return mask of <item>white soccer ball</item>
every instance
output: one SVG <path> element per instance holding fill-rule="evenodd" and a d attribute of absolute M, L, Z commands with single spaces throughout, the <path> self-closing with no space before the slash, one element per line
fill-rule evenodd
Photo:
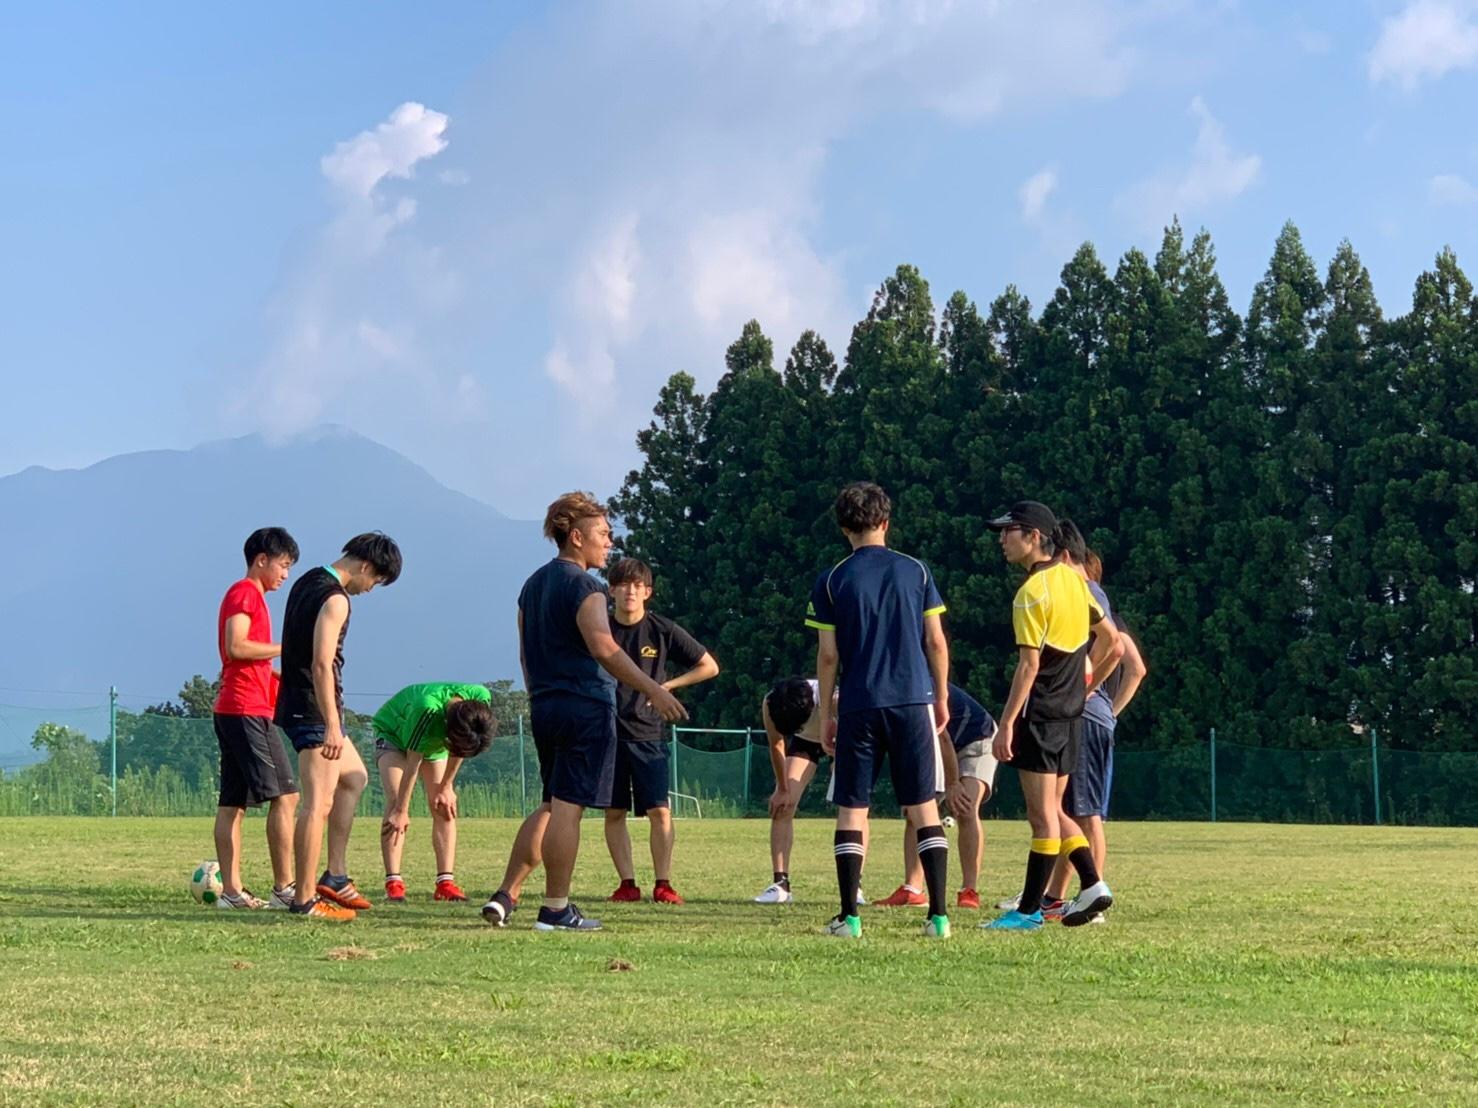
<path fill-rule="evenodd" d="M 223 890 L 223 884 L 220 877 L 218 863 L 213 860 L 205 860 L 195 869 L 190 880 L 190 888 L 193 898 L 199 903 L 210 905 L 216 904 Z"/>
<path fill-rule="evenodd" d="M 955 819 L 950 815 L 946 815 L 942 817 L 941 826 L 947 829 L 955 826 Z"/>

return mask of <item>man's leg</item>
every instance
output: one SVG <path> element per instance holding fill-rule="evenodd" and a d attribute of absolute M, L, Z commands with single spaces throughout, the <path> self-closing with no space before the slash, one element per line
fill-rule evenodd
<path fill-rule="evenodd" d="M 328 818 L 328 871 L 331 877 L 347 876 L 347 846 L 358 802 L 368 782 L 367 770 L 357 750 L 351 742 L 346 742 L 342 749 L 339 773 Z"/>
<path fill-rule="evenodd" d="M 329 760 L 321 756 L 321 746 L 314 746 L 298 752 L 298 773 L 301 789 L 301 801 L 298 808 L 294 835 L 296 904 L 306 904 L 314 898 L 323 833 L 335 795 L 341 760 Z"/>
<path fill-rule="evenodd" d="M 273 874 L 274 891 L 284 890 L 293 883 L 293 829 L 300 795 L 295 792 L 271 798 L 266 818 L 266 836 Z"/>
<path fill-rule="evenodd" d="M 904 886 L 911 891 L 921 892 L 925 883 L 923 867 L 918 856 L 918 841 L 917 832 L 913 820 L 905 813 L 905 828 L 903 838 L 904 872 Z"/>
<path fill-rule="evenodd" d="M 614 865 L 623 886 L 630 884 L 635 885 L 634 865 L 631 842 L 627 821 L 627 808 L 606 808 L 604 824 L 605 839 Z"/>
<path fill-rule="evenodd" d="M 1062 918 L 1064 926 L 1077 926 L 1088 922 L 1090 918 L 1112 905 L 1112 895 L 1098 872 L 1089 841 L 1076 821 L 1064 812 L 1060 815 L 1062 840 L 1061 850 L 1078 874 L 1080 885 L 1079 895 L 1066 910 Z M 1064 777 L 1058 779 L 1056 791 L 1060 804 L 1068 780 Z"/>
<path fill-rule="evenodd" d="M 1088 838 L 1094 861 L 1100 877 L 1104 876 L 1106 859 L 1106 843 L 1105 820 L 1097 814 L 1084 817 L 1080 821 L 1084 835 Z"/>
<path fill-rule="evenodd" d="M 523 884 L 529 876 L 543 861 L 543 842 L 550 816 L 550 802 L 544 802 L 526 817 L 521 825 L 510 850 L 510 856 L 498 892 L 507 896 L 510 902 L 516 904 L 520 897 Z"/>
<path fill-rule="evenodd" d="M 436 870 L 434 892 L 434 900 L 460 902 L 468 899 L 455 880 L 455 865 L 458 830 L 456 817 L 432 808 L 432 840 Z M 423 761 L 418 769 L 421 782 L 428 796 L 440 789 L 447 773 L 447 760 Z"/>
<path fill-rule="evenodd" d="M 770 834 L 773 872 L 777 883 L 788 883 L 794 830 L 795 807 L 793 806 L 772 820 Z M 791 796 L 798 798 L 809 785 L 817 770 L 817 763 L 802 757 L 788 757 L 785 762 L 785 771 L 788 790 Z"/>
<path fill-rule="evenodd" d="M 959 831 L 957 842 L 961 865 L 962 885 L 964 889 L 977 889 L 983 857 L 983 832 L 980 809 L 990 793 L 984 782 L 972 777 L 964 777 L 962 780 L 970 800 L 970 810 L 967 816 L 957 821 Z"/>
<path fill-rule="evenodd" d="M 649 808 L 646 813 L 650 826 L 649 836 L 655 879 L 658 884 L 670 884 L 672 873 L 672 862 L 675 834 L 670 808 L 666 806 Z"/>
<path fill-rule="evenodd" d="M 869 808 L 838 806 L 834 846 L 840 903 L 839 920 L 856 918 L 858 888 L 865 859 L 865 847 Z"/>
<path fill-rule="evenodd" d="M 1019 775 L 1032 837 L 1019 911 L 1027 916 L 1038 912 L 1043 894 L 1060 850 L 1061 822 L 1062 817 L 1057 775 L 1021 770 Z"/>
<path fill-rule="evenodd" d="M 547 827 L 543 837 L 543 859 L 545 870 L 545 902 L 555 901 L 551 906 L 562 910 L 569 895 L 573 871 L 579 848 L 580 822 L 584 810 L 582 806 L 555 798 L 551 801 Z"/>
<path fill-rule="evenodd" d="M 214 838 L 219 869 L 225 895 L 232 897 L 241 896 L 240 855 L 240 832 L 244 808 L 219 805 L 214 824 Z"/>
<path fill-rule="evenodd" d="M 406 764 L 405 754 L 397 750 L 381 750 L 377 762 L 385 805 L 385 814 L 387 818 L 391 815 L 403 783 Z M 402 878 L 401 869 L 405 837 L 391 837 L 382 826 L 380 842 L 385 875 L 387 885 Z"/>

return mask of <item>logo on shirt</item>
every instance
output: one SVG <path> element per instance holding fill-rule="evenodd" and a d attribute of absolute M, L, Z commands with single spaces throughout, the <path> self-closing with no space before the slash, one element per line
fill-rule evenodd
<path fill-rule="evenodd" d="M 641 656 L 644 658 L 654 658 L 658 657 L 658 650 L 652 646 L 648 645 L 641 648 Z"/>
<path fill-rule="evenodd" d="M 816 614 L 814 602 L 808 602 L 806 610 L 806 615 L 813 618 Z"/>

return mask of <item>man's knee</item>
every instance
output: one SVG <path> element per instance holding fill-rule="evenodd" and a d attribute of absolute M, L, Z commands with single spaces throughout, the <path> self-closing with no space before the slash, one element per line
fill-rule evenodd
<path fill-rule="evenodd" d="M 670 808 L 666 806 L 661 806 L 647 809 L 645 816 L 653 826 L 666 828 L 671 826 L 672 821 Z"/>
<path fill-rule="evenodd" d="M 627 817 L 627 810 L 623 808 L 609 808 L 605 810 L 605 820 L 607 824 L 612 825 L 624 823 Z"/>
<path fill-rule="evenodd" d="M 364 769 L 360 768 L 341 773 L 338 783 L 338 789 L 358 795 L 363 792 L 368 783 L 368 774 Z"/>

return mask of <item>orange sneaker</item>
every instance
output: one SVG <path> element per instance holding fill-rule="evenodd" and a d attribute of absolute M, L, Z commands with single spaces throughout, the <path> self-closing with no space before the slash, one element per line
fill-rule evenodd
<path fill-rule="evenodd" d="M 981 906 L 979 895 L 977 890 L 973 888 L 962 888 L 957 895 L 957 908 L 979 910 Z"/>
<path fill-rule="evenodd" d="M 670 884 L 660 884 L 654 887 L 652 898 L 654 903 L 674 905 L 684 905 L 684 900 Z"/>
<path fill-rule="evenodd" d="M 349 921 L 355 919 L 357 914 L 354 910 L 340 906 L 321 897 L 316 897 L 305 905 L 293 904 L 290 909 L 291 914 L 318 919 L 341 922 Z"/>
<path fill-rule="evenodd" d="M 894 907 L 923 906 L 928 904 L 928 898 L 924 893 L 910 889 L 905 885 L 900 885 L 891 895 L 874 903 L 880 907 Z"/>
<path fill-rule="evenodd" d="M 385 881 L 385 895 L 388 903 L 397 904 L 404 904 L 406 897 L 406 887 L 403 880 L 397 878 Z"/>
<path fill-rule="evenodd" d="M 433 896 L 433 901 L 458 902 L 466 902 L 468 898 L 464 891 L 453 880 L 447 879 L 437 881 Z"/>
<path fill-rule="evenodd" d="M 362 911 L 372 908 L 372 903 L 361 894 L 351 879 L 336 888 L 329 883 L 329 875 L 326 871 L 319 880 L 315 891 L 321 897 L 325 897 L 342 907 Z"/>

